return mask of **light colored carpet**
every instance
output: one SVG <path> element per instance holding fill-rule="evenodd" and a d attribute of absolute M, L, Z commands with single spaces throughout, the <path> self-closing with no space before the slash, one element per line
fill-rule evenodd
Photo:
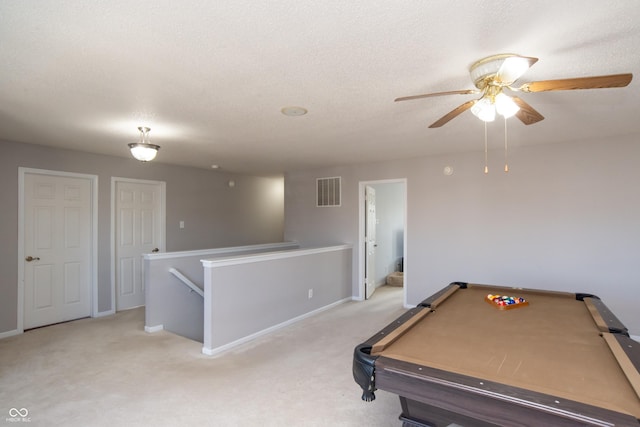
<path fill-rule="evenodd" d="M 144 333 L 144 309 L 135 309 L 104 318 L 85 319 L 28 331 L 21 335 L 0 340 L 0 425 L 63 426 L 175 426 L 181 425 L 234 426 L 399 426 L 400 405 L 397 396 L 381 391 L 376 392 L 377 399 L 371 403 L 360 401 L 361 390 L 353 380 L 351 372 L 353 347 L 371 336 L 405 311 L 402 307 L 402 288 L 382 286 L 369 301 L 346 303 L 260 338 L 217 357 L 204 356 L 201 352 L 202 344 L 164 331 L 152 334 Z M 27 408 L 29 422 L 16 422 L 10 415 L 11 408 Z"/>

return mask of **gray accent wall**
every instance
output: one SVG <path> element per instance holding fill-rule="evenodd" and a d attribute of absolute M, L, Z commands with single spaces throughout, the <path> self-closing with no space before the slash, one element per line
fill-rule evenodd
<path fill-rule="evenodd" d="M 201 260 L 207 260 L 235 255 L 297 249 L 299 244 L 293 242 L 281 242 L 283 243 L 264 244 L 205 250 L 172 252 L 155 254 L 148 254 L 144 255 L 145 271 L 145 330 L 163 329 L 197 341 L 203 342 L 204 298 L 192 290 L 171 273 L 172 268 L 176 270 L 202 291 L 204 291 L 204 270 Z"/>
<path fill-rule="evenodd" d="M 166 181 L 166 251 L 175 251 L 278 242 L 283 240 L 283 176 L 267 177 L 247 176 L 223 172 L 163 164 L 160 160 L 143 164 L 133 159 L 99 155 L 69 150 L 62 150 L 37 145 L 0 141 L 0 179 L 1 185 L 0 222 L 1 243 L 0 250 L 0 334 L 17 329 L 18 267 L 18 168 L 23 167 L 98 175 L 98 312 L 106 312 L 115 308 L 111 297 L 111 177 Z M 234 188 L 227 185 L 229 180 L 235 181 Z M 179 221 L 185 221 L 184 229 L 179 228 Z M 124 151 L 127 141 L 122 141 Z"/>
<path fill-rule="evenodd" d="M 317 312 L 351 299 L 352 248 L 349 244 L 331 247 L 298 249 L 250 255 L 243 255 L 203 260 L 205 288 L 204 309 L 204 332 L 203 353 L 213 355 Z"/>
<path fill-rule="evenodd" d="M 634 335 L 640 335 L 640 202 L 640 143 L 638 134 L 605 141 L 590 141 L 522 147 L 512 140 L 510 148 L 510 173 L 502 172 L 504 153 L 499 149 L 489 153 L 489 175 L 483 173 L 484 155 L 481 151 L 386 162 L 290 172 L 285 175 L 285 239 L 299 242 L 301 246 L 318 244 L 349 243 L 354 244 L 353 294 L 359 296 L 358 269 L 358 189 L 360 181 L 407 178 L 407 252 L 405 256 L 405 282 L 408 304 L 415 304 L 452 281 L 465 281 L 567 291 L 589 292 L 600 296 Z M 334 208 L 315 208 L 315 179 L 324 176 L 342 176 L 342 206 Z M 443 173 L 444 166 L 453 167 L 453 174 L 448 176 Z"/>

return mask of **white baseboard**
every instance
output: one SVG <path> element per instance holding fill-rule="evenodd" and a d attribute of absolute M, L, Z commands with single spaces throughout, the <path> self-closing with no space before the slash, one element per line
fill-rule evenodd
<path fill-rule="evenodd" d="M 158 325 L 152 326 L 146 326 L 146 324 L 144 328 L 146 333 L 153 333 L 158 332 L 164 330 L 164 328 L 162 324 Z"/>
<path fill-rule="evenodd" d="M 245 343 L 253 340 L 262 336 L 283 328 L 292 324 L 330 309 L 338 305 L 353 300 L 349 297 L 312 311 L 265 329 L 224 345 L 214 348 L 208 348 L 203 346 L 202 353 L 209 356 L 220 355 L 220 354 Z"/>
<path fill-rule="evenodd" d="M 22 332 L 16 329 L 14 330 L 8 331 L 0 333 L 0 339 L 2 339 L 17 335 L 21 334 Z"/>

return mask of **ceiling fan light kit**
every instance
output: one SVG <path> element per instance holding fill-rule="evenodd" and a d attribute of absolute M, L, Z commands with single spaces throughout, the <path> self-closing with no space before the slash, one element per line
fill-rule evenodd
<path fill-rule="evenodd" d="M 506 129 L 506 119 L 515 116 L 525 125 L 530 125 L 540 121 L 545 118 L 530 105 L 519 97 L 506 95 L 503 90 L 508 89 L 515 92 L 531 93 L 549 91 L 624 87 L 631 83 L 632 73 L 541 81 L 525 83 L 517 87 L 511 86 L 525 74 L 527 70 L 537 62 L 538 58 L 522 56 L 515 54 L 498 54 L 481 59 L 472 64 L 469 70 L 471 80 L 477 89 L 472 89 L 438 92 L 395 98 L 396 102 L 439 96 L 456 94 L 460 95 L 481 94 L 480 98 L 463 103 L 430 125 L 429 128 L 439 128 L 467 110 L 471 110 L 472 114 L 485 122 L 485 173 L 489 173 L 486 160 L 487 144 L 486 122 L 493 122 L 497 113 L 505 118 L 505 173 L 509 170 L 506 161 L 507 142 Z"/>
<path fill-rule="evenodd" d="M 130 149 L 132 156 L 142 162 L 147 162 L 152 160 L 155 158 L 160 147 L 159 145 L 151 144 L 149 141 L 149 137 L 150 127 L 137 127 L 140 132 L 140 142 L 127 144 Z"/>
<path fill-rule="evenodd" d="M 482 94 L 479 99 L 466 102 L 445 115 L 428 127 L 435 128 L 442 126 L 465 111 L 471 109 L 472 113 L 484 121 L 492 121 L 485 119 L 495 118 L 495 112 L 508 118 L 514 115 L 525 125 L 533 124 L 545 119 L 542 115 L 521 98 L 508 96 L 503 91 L 507 89 L 516 92 L 534 93 L 546 91 L 625 87 L 632 81 L 632 73 L 531 82 L 522 84 L 518 87 L 512 86 L 539 59 L 515 54 L 500 54 L 490 56 L 479 60 L 472 64 L 469 70 L 471 80 L 477 89 L 458 90 L 432 93 L 396 98 L 396 102 L 439 96 L 458 94 L 462 95 L 475 94 Z M 491 113 L 491 109 L 497 110 Z"/>

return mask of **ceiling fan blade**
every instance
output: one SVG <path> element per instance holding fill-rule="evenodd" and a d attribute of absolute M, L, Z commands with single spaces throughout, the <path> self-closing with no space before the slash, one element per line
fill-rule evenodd
<path fill-rule="evenodd" d="M 471 108 L 476 102 L 476 100 L 471 100 L 459 106 L 429 126 L 429 128 L 436 128 L 442 126 L 465 111 Z"/>
<path fill-rule="evenodd" d="M 626 87 L 631 81 L 633 75 L 630 73 L 622 74 L 599 76 L 542 81 L 526 83 L 521 86 L 518 90 L 525 92 L 536 92 L 560 90 L 592 89 L 601 88 Z"/>
<path fill-rule="evenodd" d="M 518 79 L 533 65 L 538 61 L 539 58 L 518 56 L 511 56 L 506 58 L 500 67 L 496 75 L 496 80 L 500 82 L 504 85 L 510 85 Z"/>
<path fill-rule="evenodd" d="M 459 94 L 463 95 L 470 94 L 476 94 L 480 92 L 476 90 L 457 90 L 455 91 L 450 91 L 426 94 L 409 96 L 405 97 L 395 98 L 394 102 L 404 101 L 424 98 L 431 97 L 447 95 Z"/>
<path fill-rule="evenodd" d="M 521 108 L 515 115 L 526 125 L 534 124 L 544 119 L 542 115 L 527 103 L 523 100 L 519 98 L 514 96 L 512 98 L 516 104 Z"/>

